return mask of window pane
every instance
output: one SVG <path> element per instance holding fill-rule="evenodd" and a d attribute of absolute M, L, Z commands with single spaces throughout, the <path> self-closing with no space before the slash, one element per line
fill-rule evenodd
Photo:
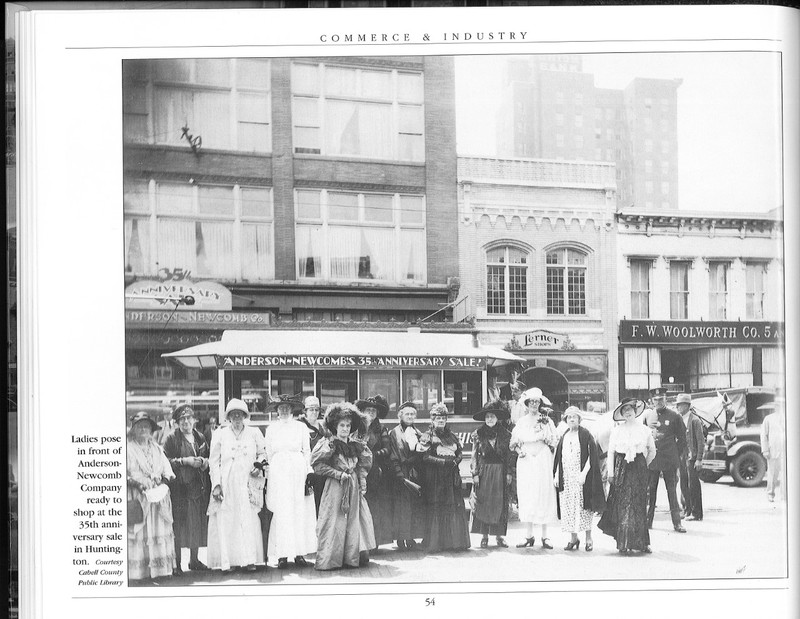
<path fill-rule="evenodd" d="M 585 314 L 585 280 L 586 270 L 581 268 L 568 268 L 568 286 L 569 308 L 569 314 Z"/>
<path fill-rule="evenodd" d="M 157 208 L 159 213 L 189 213 L 193 212 L 193 191 L 191 186 L 187 184 L 179 184 L 157 183 Z"/>
<path fill-rule="evenodd" d="M 170 81 L 175 82 L 190 82 L 190 72 L 191 60 L 179 59 L 166 59 L 162 60 L 156 60 L 152 62 L 155 69 L 155 76 L 156 80 Z"/>
<path fill-rule="evenodd" d="M 297 208 L 298 218 L 303 219 L 317 219 L 321 218 L 320 203 L 320 197 L 321 193 L 318 191 L 313 191 L 297 190 Z"/>
<path fill-rule="evenodd" d="M 298 263 L 298 277 L 303 278 L 323 278 L 322 265 L 322 252 L 323 248 L 322 227 L 318 226 L 298 225 L 296 228 L 296 242 L 295 244 Z"/>
<path fill-rule="evenodd" d="M 441 373 L 436 371 L 432 372 L 423 372 L 403 371 L 403 388 L 402 401 L 412 401 L 417 407 L 421 418 L 429 418 L 427 413 L 434 404 L 441 401 Z"/>
<path fill-rule="evenodd" d="M 564 264 L 563 250 L 556 250 L 547 253 L 546 258 L 546 264 L 550 265 L 551 264 L 555 265 L 556 264 Z"/>
<path fill-rule="evenodd" d="M 424 139 L 422 135 L 406 134 L 398 134 L 399 141 L 398 146 L 399 150 L 398 157 L 400 160 L 413 161 L 424 161 Z"/>
<path fill-rule="evenodd" d="M 329 101 L 326 105 L 326 146 L 329 154 L 358 155 L 380 158 L 391 158 L 394 139 L 392 134 L 391 105 L 356 103 L 345 101 Z"/>
<path fill-rule="evenodd" d="M 399 131 L 402 133 L 423 134 L 424 118 L 421 106 L 399 106 Z"/>
<path fill-rule="evenodd" d="M 227 215 L 234 216 L 234 202 L 232 188 L 228 187 L 199 186 L 199 212 L 202 214 Z"/>
<path fill-rule="evenodd" d="M 393 199 L 391 195 L 365 194 L 365 209 L 364 220 L 368 222 L 380 222 L 393 223 Z"/>
<path fill-rule="evenodd" d="M 567 261 L 568 265 L 584 265 L 586 262 L 586 256 L 584 253 L 571 249 L 567 249 Z"/>
<path fill-rule="evenodd" d="M 252 152 L 271 152 L 271 125 L 264 123 L 255 123 L 239 122 L 237 125 L 237 150 Z"/>
<path fill-rule="evenodd" d="M 426 270 L 426 236 L 424 230 L 402 230 L 400 234 L 400 271 L 398 279 L 404 281 L 424 282 Z"/>
<path fill-rule="evenodd" d="M 195 233 L 195 222 L 164 219 L 159 219 L 157 231 L 157 267 L 161 269 L 182 269 L 193 273 L 195 269 L 196 250 Z"/>
<path fill-rule="evenodd" d="M 270 123 L 270 104 L 268 95 L 256 94 L 240 93 L 238 97 L 238 121 L 247 122 Z"/>
<path fill-rule="evenodd" d="M 506 248 L 504 247 L 499 247 L 487 251 L 487 263 L 505 263 Z"/>
<path fill-rule="evenodd" d="M 564 270 L 561 268 L 547 268 L 546 275 L 547 303 L 547 314 L 564 314 Z"/>
<path fill-rule="evenodd" d="M 241 188 L 241 214 L 246 217 L 250 216 L 255 217 L 272 217 L 272 193 L 270 189 L 266 188 Z"/>
<path fill-rule="evenodd" d="M 300 126 L 307 127 L 320 127 L 319 116 L 318 98 L 293 97 L 293 123 L 296 127 Z"/>
<path fill-rule="evenodd" d="M 360 376 L 360 397 L 365 398 L 377 395 L 383 396 L 387 401 L 389 405 L 389 416 L 392 417 L 397 411 L 397 407 L 400 402 L 400 373 L 397 371 L 361 371 Z"/>
<path fill-rule="evenodd" d="M 365 265 L 362 259 L 362 247 L 361 230 L 355 226 L 343 227 L 339 226 L 328 226 L 328 255 L 330 278 L 336 280 L 353 280 L 359 278 L 359 273 Z"/>
<path fill-rule="evenodd" d="M 421 74 L 403 73 L 398 73 L 398 100 L 405 102 L 422 103 L 423 99 L 423 78 Z"/>
<path fill-rule="evenodd" d="M 123 189 L 124 193 L 124 212 L 150 212 L 149 193 L 149 182 L 140 180 L 125 180 Z"/>
<path fill-rule="evenodd" d="M 195 96 L 195 104 L 196 118 L 193 125 L 189 126 L 191 135 L 201 135 L 203 146 L 209 148 L 229 148 L 231 144 L 231 99 L 229 93 L 211 92 L 197 92 Z"/>
<path fill-rule="evenodd" d="M 150 246 L 150 229 L 149 219 L 145 218 L 126 218 L 124 223 L 125 227 L 125 268 L 126 272 L 138 274 L 145 274 L 149 272 L 150 268 L 149 252 Z"/>
<path fill-rule="evenodd" d="M 227 278 L 233 278 L 235 274 L 233 243 L 233 224 L 225 222 L 221 223 L 211 222 L 197 222 L 195 226 L 197 263 L 197 275 Z"/>
<path fill-rule="evenodd" d="M 425 207 L 423 197 L 419 196 L 400 196 L 401 223 L 417 223 L 422 224 L 425 220 Z"/>
<path fill-rule="evenodd" d="M 504 279 L 505 273 L 505 267 L 489 265 L 487 268 L 487 312 L 491 314 L 501 314 L 505 313 L 505 283 Z"/>
<path fill-rule="evenodd" d="M 319 94 L 319 81 L 318 77 L 319 69 L 317 65 L 293 63 L 291 67 L 292 93 L 315 94 Z"/>
<path fill-rule="evenodd" d="M 361 96 L 368 98 L 392 99 L 392 84 L 391 73 L 386 71 L 376 71 L 362 70 L 361 75 Z"/>
<path fill-rule="evenodd" d="M 327 95 L 333 95 L 356 96 L 356 69 L 326 66 L 325 71 L 325 89 Z"/>
<path fill-rule="evenodd" d="M 295 152 L 304 153 L 319 154 L 321 150 L 320 128 L 315 127 L 311 128 L 301 127 L 294 127 L 294 138 Z"/>
<path fill-rule="evenodd" d="M 525 251 L 512 247 L 508 247 L 508 258 L 510 264 L 526 264 L 527 260 L 527 254 Z"/>
<path fill-rule="evenodd" d="M 196 79 L 197 83 L 217 86 L 230 86 L 230 59 L 196 59 Z"/>
<path fill-rule="evenodd" d="M 242 276 L 247 281 L 274 279 L 274 270 L 272 228 L 271 224 L 259 224 L 255 225 L 245 224 L 242 228 Z"/>
<path fill-rule="evenodd" d="M 154 125 L 155 133 L 155 139 L 156 143 L 180 144 L 182 140 L 182 126 L 187 125 L 194 131 L 194 106 L 192 94 L 189 90 L 173 88 L 155 88 L 155 119 Z"/>
<path fill-rule="evenodd" d="M 527 268 L 523 266 L 509 266 L 509 313 L 514 314 L 527 314 Z"/>
<path fill-rule="evenodd" d="M 330 219 L 335 220 L 358 221 L 358 195 L 353 193 L 328 192 L 328 211 Z"/>
<path fill-rule="evenodd" d="M 237 88 L 242 88 L 270 90 L 270 64 L 269 60 L 261 59 L 249 59 L 241 58 L 236 60 Z"/>
<path fill-rule="evenodd" d="M 361 231 L 358 274 L 359 279 L 395 280 L 395 268 L 394 264 L 395 254 L 395 243 L 394 230 L 390 228 L 362 228 Z"/>

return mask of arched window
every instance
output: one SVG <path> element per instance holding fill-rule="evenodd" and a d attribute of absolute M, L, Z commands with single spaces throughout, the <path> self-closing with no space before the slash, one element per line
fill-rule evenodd
<path fill-rule="evenodd" d="M 547 252 L 546 261 L 547 315 L 584 315 L 586 311 L 586 286 L 587 256 L 584 252 L 571 248 L 558 248 Z"/>
<path fill-rule="evenodd" d="M 528 313 L 527 288 L 528 264 L 528 252 L 512 246 L 502 246 L 493 248 L 487 251 L 487 292 L 486 305 L 488 314 L 502 314 L 519 315 Z"/>

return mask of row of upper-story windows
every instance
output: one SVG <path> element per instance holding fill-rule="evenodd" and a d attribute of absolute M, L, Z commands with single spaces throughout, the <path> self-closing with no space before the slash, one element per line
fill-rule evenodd
<path fill-rule="evenodd" d="M 486 312 L 490 315 L 524 316 L 530 314 L 531 300 L 531 255 L 526 249 L 512 245 L 496 245 L 486 251 Z M 544 270 L 546 311 L 548 315 L 557 316 L 572 315 L 581 316 L 586 314 L 587 300 L 587 286 L 588 254 L 580 249 L 569 247 L 557 247 L 546 252 Z"/>
<path fill-rule="evenodd" d="M 652 259 L 637 259 L 633 258 L 629 260 L 631 283 L 631 319 L 650 319 L 652 293 L 651 286 L 653 263 Z M 730 261 L 725 260 L 715 261 L 711 259 L 708 263 L 708 285 L 707 289 L 710 320 L 724 320 L 728 318 L 729 301 Z M 767 281 L 767 262 L 762 260 L 745 262 L 745 318 L 749 320 L 762 320 L 764 316 Z M 691 266 L 690 261 L 672 259 L 669 263 L 669 303 L 671 319 L 687 319 L 689 309 L 690 281 L 689 273 Z"/>
<path fill-rule="evenodd" d="M 203 148 L 269 153 L 272 149 L 271 63 L 268 59 L 172 59 L 152 61 L 129 61 L 124 64 L 125 87 L 123 111 L 125 138 L 128 142 L 188 146 L 187 135 L 201 138 Z M 298 153 L 419 162 L 424 161 L 424 130 L 423 73 L 406 70 L 346 67 L 320 63 L 292 62 L 291 74 L 293 150 Z"/>
<path fill-rule="evenodd" d="M 179 269 L 199 277 L 209 277 L 227 281 L 265 281 L 275 279 L 275 244 L 272 188 L 266 187 L 143 180 L 128 180 L 125 185 L 125 267 L 127 272 L 139 275 L 154 275 L 162 269 Z M 368 280 L 392 283 L 424 284 L 427 280 L 425 199 L 423 195 L 372 192 L 368 193 L 321 189 L 297 189 L 295 193 L 295 216 L 294 239 L 297 279 L 314 281 L 359 281 Z"/>

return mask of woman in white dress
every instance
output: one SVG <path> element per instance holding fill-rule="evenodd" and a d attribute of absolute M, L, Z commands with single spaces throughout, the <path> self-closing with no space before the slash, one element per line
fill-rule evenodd
<path fill-rule="evenodd" d="M 266 496 L 267 509 L 273 513 L 270 527 L 268 545 L 268 561 L 277 561 L 278 569 L 287 569 L 289 557 L 293 557 L 295 566 L 305 567 L 309 565 L 303 555 L 316 552 L 317 547 L 316 530 L 316 511 L 313 492 L 306 493 L 306 478 L 312 473 L 310 439 L 307 426 L 293 418 L 293 413 L 303 411 L 302 403 L 284 395 L 268 406 L 268 411 L 277 411 L 278 420 L 269 425 L 265 433 L 266 452 L 269 469 Z"/>
<path fill-rule="evenodd" d="M 532 388 L 524 393 L 520 400 L 527 406 L 527 413 L 520 418 L 513 430 L 510 445 L 518 453 L 517 466 L 517 495 L 520 521 L 526 523 L 526 539 L 516 546 L 520 548 L 532 547 L 535 541 L 534 526 L 540 524 L 542 548 L 553 549 L 547 536 L 547 526 L 558 522 L 556 495 L 556 491 L 553 485 L 553 449 L 559 440 L 553 422 L 540 408 L 543 401 L 549 404 L 539 388 Z"/>
<path fill-rule="evenodd" d="M 242 400 L 233 398 L 227 405 L 226 414 L 229 424 L 216 430 L 212 437 L 209 461 L 212 491 L 208 511 L 209 518 L 208 537 L 208 567 L 225 570 L 240 567 L 248 571 L 256 571 L 256 564 L 264 562 L 263 541 L 260 520 L 258 515 L 263 503 L 263 477 L 254 463 L 264 457 L 264 440 L 260 431 L 245 424 L 245 418 L 249 416 L 247 406 Z"/>

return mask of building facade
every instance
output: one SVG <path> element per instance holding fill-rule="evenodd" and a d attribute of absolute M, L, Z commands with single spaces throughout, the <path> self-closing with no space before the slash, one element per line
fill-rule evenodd
<path fill-rule="evenodd" d="M 261 329 L 290 324 L 353 322 L 396 324 L 414 323 L 437 312 L 432 320 L 449 320 L 450 310 L 439 311 L 455 298 L 458 287 L 456 169 L 453 59 L 440 57 L 129 60 L 124 63 L 124 243 L 127 296 L 128 391 L 192 393 L 216 388 L 215 370 L 188 370 L 163 361 L 160 354 L 218 339 L 226 328 Z M 303 380 L 297 380 L 295 393 L 304 391 Z"/>
<path fill-rule="evenodd" d="M 459 158 L 458 179 L 460 217 L 459 236 L 462 310 L 474 319 L 481 343 L 504 347 L 526 360 L 514 369 L 527 386 L 538 386 L 561 411 L 568 404 L 600 409 L 617 401 L 616 296 L 607 292 L 614 289 L 616 264 L 614 234 L 615 185 L 614 164 L 517 159 Z M 491 378 L 503 382 L 511 379 L 508 365 Z"/>
<path fill-rule="evenodd" d="M 620 393 L 642 397 L 650 387 L 664 386 L 673 392 L 691 392 L 755 386 L 776 387 L 782 383 L 784 370 L 783 259 L 783 227 L 781 214 L 771 213 L 733 216 L 717 213 L 684 212 L 671 214 L 639 212 L 625 212 L 617 215 L 619 293 Z"/>
<path fill-rule="evenodd" d="M 681 80 L 636 78 L 623 90 L 596 88 L 593 74 L 583 72 L 580 55 L 544 55 L 509 59 L 505 77 L 507 93 L 497 119 L 499 156 L 569 160 L 613 162 L 616 166 L 617 202 L 618 207 L 638 206 L 647 209 L 673 210 L 678 208 L 677 90 Z"/>

